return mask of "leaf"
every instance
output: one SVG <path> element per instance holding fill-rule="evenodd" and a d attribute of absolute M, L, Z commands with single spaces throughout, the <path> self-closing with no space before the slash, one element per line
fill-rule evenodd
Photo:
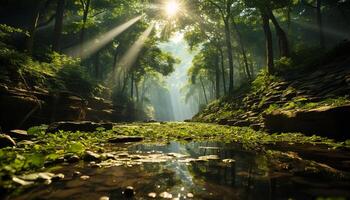
<path fill-rule="evenodd" d="M 27 157 L 27 163 L 29 166 L 38 167 L 42 167 L 44 165 L 45 157 L 43 154 L 39 153 L 35 153 Z"/>
<path fill-rule="evenodd" d="M 67 148 L 67 152 L 79 154 L 82 154 L 84 152 L 85 148 L 85 147 L 82 143 L 78 142 L 70 144 L 68 150 Z"/>

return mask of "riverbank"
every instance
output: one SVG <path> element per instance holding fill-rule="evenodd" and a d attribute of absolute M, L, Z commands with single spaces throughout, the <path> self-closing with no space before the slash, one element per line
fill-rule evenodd
<path fill-rule="evenodd" d="M 308 166 L 322 174 L 322 170 L 334 175 L 347 174 L 350 169 L 349 161 L 350 159 L 350 142 L 337 142 L 333 140 L 317 136 L 310 137 L 295 133 L 281 134 L 270 134 L 249 128 L 245 128 L 199 123 L 134 123 L 132 124 L 115 124 L 111 130 L 106 130 L 108 126 L 89 132 L 79 132 L 61 131 L 53 133 L 46 132 L 47 126 L 35 127 L 28 130 L 29 139 L 17 139 L 15 145 L 0 149 L 1 164 L 0 168 L 1 186 L 4 190 L 9 192 L 16 188 L 17 190 L 42 184 L 42 178 L 30 180 L 25 175 L 41 172 L 54 172 L 56 167 L 61 168 L 68 164 L 81 163 L 100 168 L 115 166 L 126 165 L 134 163 L 142 164 L 141 159 L 152 160 L 152 157 L 142 158 L 143 157 L 116 156 L 125 151 L 128 146 L 135 144 L 166 144 L 174 142 L 178 142 L 182 144 L 214 142 L 218 142 L 232 146 L 239 146 L 242 151 L 248 151 L 257 154 L 274 158 L 287 164 L 291 164 L 296 161 L 304 163 L 300 166 L 294 166 L 299 173 L 309 171 Z M 53 176 L 49 178 L 59 182 L 60 179 Z M 295 173 L 290 169 L 285 169 L 289 173 Z M 154 162 L 158 159 L 164 160 L 164 158 L 155 158 Z M 156 150 L 150 147 L 149 151 Z"/>

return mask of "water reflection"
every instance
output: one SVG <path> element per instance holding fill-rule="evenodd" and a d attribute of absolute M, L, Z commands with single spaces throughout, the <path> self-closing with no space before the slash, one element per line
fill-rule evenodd
<path fill-rule="evenodd" d="M 319 196 L 341 196 L 350 197 L 348 189 L 349 182 L 331 183 L 327 180 L 323 180 L 312 177 L 294 177 L 287 173 L 278 173 L 270 174 L 269 169 L 269 161 L 264 155 L 245 150 L 238 144 L 227 144 L 219 142 L 195 142 L 183 144 L 175 142 L 165 144 L 139 144 L 128 147 L 129 154 L 147 155 L 156 154 L 172 155 L 172 159 L 161 162 L 146 162 L 140 165 L 128 166 L 117 166 L 109 168 L 97 168 L 89 167 L 85 164 L 65 167 L 58 172 L 66 174 L 65 181 L 54 183 L 48 186 L 43 185 L 22 192 L 22 195 L 15 197 L 13 194 L 11 199 L 99 199 L 102 195 L 114 200 L 124 199 L 122 192 L 127 186 L 133 186 L 136 193 L 134 199 L 210 199 L 214 200 L 223 199 L 233 200 L 238 199 L 315 199 Z M 88 180 L 83 180 L 73 175 L 75 171 L 79 171 L 82 175 L 89 176 Z M 209 160 L 194 160 L 202 156 L 207 156 Z M 224 159 L 230 159 L 231 162 L 223 162 Z M 217 155 L 218 158 L 212 157 L 207 155 Z"/>

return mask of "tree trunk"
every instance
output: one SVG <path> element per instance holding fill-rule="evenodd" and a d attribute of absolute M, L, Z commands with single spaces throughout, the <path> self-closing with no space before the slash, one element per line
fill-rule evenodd
<path fill-rule="evenodd" d="M 112 65 L 113 75 L 116 70 L 116 67 L 119 54 L 119 48 L 118 46 L 115 50 L 114 56 L 113 59 L 113 67 Z"/>
<path fill-rule="evenodd" d="M 83 23 L 80 34 L 80 44 L 81 46 L 80 50 L 80 54 L 81 58 L 83 56 L 84 46 L 85 36 L 86 24 L 89 12 L 90 4 L 91 4 L 91 0 L 87 0 L 85 5 L 82 6 L 84 6 L 83 19 Z"/>
<path fill-rule="evenodd" d="M 216 85 L 215 87 L 216 99 L 219 99 L 220 97 L 220 80 L 221 82 L 220 77 L 220 60 L 218 55 L 216 58 L 215 74 L 216 76 Z"/>
<path fill-rule="evenodd" d="M 269 19 L 267 15 L 263 12 L 261 12 L 263 24 L 264 34 L 265 32 L 266 48 L 266 53 L 267 69 L 269 74 L 273 74 L 274 72 L 274 61 L 273 50 L 272 35 L 269 23 Z"/>
<path fill-rule="evenodd" d="M 201 76 L 200 79 L 200 80 L 203 92 L 205 98 L 206 104 L 208 104 L 208 100 L 205 87 Z"/>
<path fill-rule="evenodd" d="M 242 38 L 241 34 L 237 26 L 237 25 L 233 19 L 232 22 L 233 20 L 233 25 L 236 33 L 237 35 L 237 39 L 241 50 L 242 56 L 243 54 L 243 59 L 245 67 L 246 74 L 249 81 L 253 80 L 252 79 L 252 76 L 250 72 L 248 61 L 246 53 L 246 51 Z"/>
<path fill-rule="evenodd" d="M 223 21 L 225 21 L 225 33 L 227 49 L 229 65 L 229 93 L 232 94 L 234 89 L 234 67 L 232 51 L 233 51 L 231 40 L 231 29 L 229 21 L 230 18 L 227 18 Z"/>
<path fill-rule="evenodd" d="M 58 0 L 57 5 L 55 21 L 54 34 L 52 50 L 55 51 L 60 52 L 61 50 L 61 36 L 63 27 L 63 23 L 65 6 L 65 0 Z"/>
<path fill-rule="evenodd" d="M 101 74 L 100 71 L 100 61 L 99 63 L 100 56 L 100 52 L 98 51 L 95 56 L 94 60 L 95 72 L 95 77 L 96 79 L 100 79 L 101 76 L 99 75 Z"/>
<path fill-rule="evenodd" d="M 283 57 L 290 57 L 289 46 L 288 38 L 284 30 L 282 29 L 274 15 L 271 9 L 268 9 L 267 14 L 268 12 L 268 16 L 271 20 L 275 27 L 277 36 L 278 36 L 279 47 L 280 51 L 280 56 Z"/>
<path fill-rule="evenodd" d="M 37 3 L 37 6 L 36 6 L 32 16 L 32 19 L 31 24 L 29 30 L 29 38 L 27 40 L 26 48 L 29 54 L 32 55 L 33 51 L 35 35 L 37 29 L 39 17 L 40 17 L 40 11 L 41 3 Z"/>
<path fill-rule="evenodd" d="M 221 63 L 221 68 L 222 74 L 223 84 L 224 92 L 225 96 L 227 94 L 226 81 L 225 69 L 224 62 L 224 55 L 222 49 L 218 50 L 220 51 Z"/>
<path fill-rule="evenodd" d="M 128 82 L 128 77 L 125 72 L 121 72 L 124 74 L 123 79 L 122 87 L 121 92 L 123 94 L 125 94 L 127 82 Z"/>
<path fill-rule="evenodd" d="M 133 101 L 134 93 L 134 74 L 132 71 L 131 76 L 131 85 L 130 96 Z"/>
<path fill-rule="evenodd" d="M 139 100 L 139 91 L 138 84 L 135 80 L 135 89 L 136 101 L 138 104 Z"/>
<path fill-rule="evenodd" d="M 325 47 L 324 31 L 323 28 L 322 11 L 321 9 L 322 5 L 322 0 L 317 0 L 316 2 L 317 18 L 317 22 L 319 31 L 320 45 L 321 49 L 324 49 Z"/>

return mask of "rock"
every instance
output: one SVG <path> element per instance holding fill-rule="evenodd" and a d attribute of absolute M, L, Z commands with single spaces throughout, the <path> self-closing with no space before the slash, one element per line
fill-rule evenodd
<path fill-rule="evenodd" d="M 140 136 L 117 136 L 119 137 L 109 139 L 109 142 L 114 143 L 120 143 L 135 142 L 139 142 L 144 140 L 144 137 Z"/>
<path fill-rule="evenodd" d="M 8 135 L 0 134 L 0 148 L 11 147 L 16 146 L 16 144 L 14 140 L 9 136 Z"/>
<path fill-rule="evenodd" d="M 78 171 L 74 171 L 73 174 L 73 176 L 80 176 L 81 174 L 82 173 Z"/>
<path fill-rule="evenodd" d="M 156 198 L 157 196 L 158 195 L 154 192 L 150 192 L 152 193 L 148 193 L 148 197 L 152 198 Z"/>
<path fill-rule="evenodd" d="M 101 155 L 98 154 L 91 151 L 86 151 L 84 157 L 84 161 L 100 161 L 101 159 Z"/>
<path fill-rule="evenodd" d="M 51 180 L 55 181 L 64 179 L 65 177 L 65 175 L 61 173 L 57 174 L 55 174 L 52 178 Z"/>
<path fill-rule="evenodd" d="M 245 120 L 242 120 L 238 121 L 233 124 L 234 126 L 245 127 L 250 125 L 250 122 Z"/>
<path fill-rule="evenodd" d="M 160 197 L 166 199 L 172 199 L 173 197 L 173 195 L 167 192 L 163 192 L 159 194 Z"/>
<path fill-rule="evenodd" d="M 123 195 L 127 198 L 132 198 L 135 194 L 134 188 L 131 186 L 130 186 L 126 187 L 127 188 L 123 191 Z"/>
<path fill-rule="evenodd" d="M 89 177 L 91 176 L 84 175 L 80 177 L 80 179 L 85 181 L 91 178 Z"/>
<path fill-rule="evenodd" d="M 107 130 L 109 130 L 113 128 L 113 124 L 111 123 L 96 123 L 88 121 L 85 121 L 81 122 L 57 122 L 50 124 L 47 130 L 45 131 L 48 133 L 54 133 L 60 131 L 58 130 L 66 131 L 70 131 L 74 132 L 78 131 L 85 132 L 95 132 L 97 128 L 103 128 Z"/>
<path fill-rule="evenodd" d="M 26 181 L 21 179 L 17 177 L 13 177 L 12 180 L 14 182 L 21 185 L 22 186 L 26 186 L 34 184 L 34 182 L 32 181 Z"/>
<path fill-rule="evenodd" d="M 201 156 L 197 159 L 200 160 L 204 161 L 215 160 L 219 160 L 220 158 L 216 155 L 208 155 L 206 156 Z"/>
<path fill-rule="evenodd" d="M 324 136 L 337 139 L 349 139 L 350 137 L 349 133 L 350 129 L 349 117 L 350 115 L 350 105 L 343 105 L 345 106 L 331 107 L 322 107 L 315 109 L 310 110 L 290 111 L 280 111 L 278 110 L 264 116 L 264 123 L 266 128 L 271 132 L 301 132 L 307 135 L 311 135 L 315 134 L 317 135 Z"/>
<path fill-rule="evenodd" d="M 193 198 L 194 197 L 193 193 L 187 193 L 187 197 L 189 198 Z"/>
<path fill-rule="evenodd" d="M 46 91 L 30 91 L 16 88 L 2 87 L 0 90 L 0 123 L 5 131 L 17 128 L 25 129 L 37 125 L 44 124 L 48 124 L 53 121 L 72 120 L 82 120 L 85 116 L 85 102 L 82 98 L 78 97 L 73 94 L 65 92 L 57 93 L 50 93 Z"/>
<path fill-rule="evenodd" d="M 68 164 L 69 163 L 75 163 L 80 161 L 80 160 L 79 156 L 75 155 L 72 156 L 67 159 Z"/>
<path fill-rule="evenodd" d="M 56 174 L 45 172 L 38 172 L 40 173 L 35 173 L 23 175 L 19 177 L 17 177 L 21 180 L 32 182 L 44 182 L 50 185 L 51 181 L 55 181 L 60 180 L 64 178 L 64 175 L 62 174 Z"/>
<path fill-rule="evenodd" d="M 225 163 L 229 164 L 232 163 L 237 162 L 233 159 L 223 159 L 222 162 Z"/>
<path fill-rule="evenodd" d="M 12 130 L 7 133 L 5 134 L 8 135 L 13 138 L 20 140 L 28 140 L 32 139 L 32 136 L 27 134 L 27 131 L 23 130 Z"/>

